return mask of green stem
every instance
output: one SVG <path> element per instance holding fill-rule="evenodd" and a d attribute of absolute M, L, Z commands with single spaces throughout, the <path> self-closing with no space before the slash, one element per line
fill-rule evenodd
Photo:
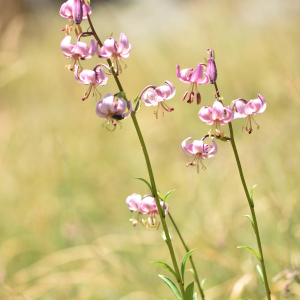
<path fill-rule="evenodd" d="M 206 299 L 202 288 L 201 287 L 198 276 L 195 266 L 194 262 L 193 261 L 192 254 L 189 259 L 190 259 L 191 264 L 194 271 L 195 277 L 196 282 L 201 295 L 202 300 Z M 187 252 L 191 251 L 190 250 L 183 239 L 183 238 L 175 222 L 170 213 L 169 211 L 168 213 L 169 217 L 180 239 L 186 251 Z"/>
<path fill-rule="evenodd" d="M 183 300 L 185 300 L 184 287 L 179 270 L 176 259 L 175 254 L 170 237 L 169 232 L 165 218 L 165 216 L 163 212 L 160 204 L 160 200 L 158 195 L 155 181 L 151 164 L 147 149 L 135 114 L 136 113 L 132 112 L 131 117 L 135 127 L 144 155 L 148 171 L 152 188 L 153 190 L 155 200 L 159 213 L 162 224 L 166 237 L 168 246 L 172 261 L 178 280 L 178 282 Z M 125 92 L 112 66 L 110 59 L 107 60 L 107 61 L 111 69 L 112 73 L 117 85 L 120 92 Z M 88 21 L 95 38 L 98 42 L 101 47 L 103 45 L 95 30 L 91 21 L 90 17 L 88 15 Z M 127 96 L 124 96 L 124 99 L 128 102 Z"/>
<path fill-rule="evenodd" d="M 259 232 L 256 215 L 255 213 L 254 206 L 254 202 L 251 201 L 251 199 L 245 180 L 243 173 L 242 168 L 240 161 L 235 143 L 232 125 L 233 124 L 229 123 L 230 135 L 231 139 L 231 143 L 239 171 L 240 176 L 242 183 L 248 202 L 251 212 L 255 228 L 256 237 L 257 243 L 259 249 L 259 253 L 261 257 L 261 265 L 264 279 L 266 292 L 268 300 L 271 300 L 271 292 L 269 286 L 266 270 L 265 265 L 263 254 Z"/>
<path fill-rule="evenodd" d="M 231 143 L 236 161 L 242 183 L 246 196 L 251 212 L 254 224 L 257 243 L 259 249 L 259 253 L 261 257 L 261 265 L 264 279 L 267 298 L 269 300 L 271 300 L 271 292 L 269 286 L 266 270 L 265 265 L 261 243 L 258 226 L 255 212 L 254 207 L 254 203 L 251 199 L 246 183 L 242 169 L 242 168 L 237 150 L 234 138 L 234 135 L 232 126 L 231 121 L 229 124 L 228 122 L 230 132 L 231 142 Z M 220 95 L 216 82 L 214 84 L 216 92 L 216 96 L 220 98 Z"/>

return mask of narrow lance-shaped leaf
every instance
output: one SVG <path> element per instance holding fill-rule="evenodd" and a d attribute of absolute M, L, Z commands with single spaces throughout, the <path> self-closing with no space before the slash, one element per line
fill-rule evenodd
<path fill-rule="evenodd" d="M 162 275 L 158 275 L 170 288 L 178 300 L 182 300 L 182 297 L 178 289 L 174 283 L 173 283 L 171 279 L 167 277 Z"/>
<path fill-rule="evenodd" d="M 134 108 L 136 113 L 141 107 L 140 101 L 137 100 L 139 100 L 140 96 L 140 94 L 138 94 L 133 101 L 133 110 Z M 138 102 L 138 105 L 136 105 L 137 103 Z"/>
<path fill-rule="evenodd" d="M 181 267 L 182 281 L 183 283 L 184 281 L 184 277 L 185 267 L 188 259 L 192 253 L 195 249 L 190 250 L 189 252 L 187 252 L 182 261 Z"/>
<path fill-rule="evenodd" d="M 193 296 L 193 300 L 197 300 L 197 293 L 195 292 Z"/>
<path fill-rule="evenodd" d="M 262 262 L 262 260 L 260 254 L 258 253 L 250 247 L 246 246 L 240 246 L 236 248 L 242 248 L 246 249 L 250 251 L 257 257 L 260 262 Z"/>
<path fill-rule="evenodd" d="M 203 290 L 204 284 L 206 280 L 206 278 L 202 280 L 200 284 L 201 289 Z"/>
<path fill-rule="evenodd" d="M 185 300 L 193 300 L 194 286 L 194 282 L 193 282 L 187 286 L 185 293 Z"/>
<path fill-rule="evenodd" d="M 150 263 L 154 263 L 163 267 L 170 272 L 171 272 L 177 281 L 179 280 L 177 275 L 173 269 L 167 264 L 163 262 L 157 261 L 153 261 Z"/>
<path fill-rule="evenodd" d="M 122 92 L 118 92 L 118 93 L 114 95 L 115 97 L 124 99 L 124 98 L 126 95 L 124 91 L 120 91 Z"/>
<path fill-rule="evenodd" d="M 248 215 L 244 215 L 243 217 L 247 217 L 251 222 L 254 232 L 256 232 L 255 229 L 254 222 L 252 216 Z"/>
<path fill-rule="evenodd" d="M 142 178 L 135 178 L 142 181 L 147 184 L 147 185 L 149 188 L 151 192 L 151 195 L 153 195 L 153 191 L 152 187 L 149 182 Z"/>
<path fill-rule="evenodd" d="M 166 194 L 163 201 L 164 201 L 163 207 L 163 211 L 165 214 L 165 205 L 167 200 L 171 193 L 175 191 L 175 190 L 176 189 L 172 190 L 166 193 Z"/>
<path fill-rule="evenodd" d="M 252 204 L 253 208 L 254 207 L 254 203 L 253 196 L 254 188 L 258 185 L 254 185 L 251 189 L 250 193 L 250 197 Z"/>
<path fill-rule="evenodd" d="M 258 266 L 257 264 L 256 268 L 259 274 L 261 280 L 263 284 L 264 286 L 265 284 L 262 270 L 259 264 Z"/>

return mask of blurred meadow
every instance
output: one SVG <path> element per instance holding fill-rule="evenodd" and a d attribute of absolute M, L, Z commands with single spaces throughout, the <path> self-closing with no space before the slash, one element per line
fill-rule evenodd
<path fill-rule="evenodd" d="M 121 32 L 125 32 L 132 46 L 130 57 L 124 60 L 129 67 L 119 76 L 128 97 L 132 99 L 148 84 L 159 86 L 168 80 L 175 84 L 178 93 L 169 103 L 175 110 L 156 120 L 152 108 L 142 107 L 137 116 L 149 151 L 158 188 L 163 194 L 172 189 L 177 189 L 169 199 L 170 210 L 190 248 L 196 248 L 193 256 L 201 280 L 206 278 L 204 289 L 207 300 L 265 299 L 265 291 L 256 270 L 257 260 L 251 253 L 236 246 L 245 245 L 258 249 L 250 221 L 242 216 L 250 213 L 230 144 L 218 142 L 219 150 L 215 157 L 205 161 L 206 170 L 197 174 L 195 168 L 185 168 L 190 158 L 181 151 L 180 143 L 187 138 L 200 139 L 209 129 L 197 116 L 200 106 L 179 101 L 188 86 L 176 79 L 175 64 L 183 68 L 193 68 L 206 57 L 208 48 L 215 49 L 218 72 L 218 86 L 227 106 L 236 98 L 255 99 L 260 92 L 268 102 L 266 112 L 255 117 L 261 128 L 250 135 L 240 131 L 246 119 L 233 121 L 237 145 L 249 189 L 257 183 L 254 197 L 268 274 L 274 299 L 284 299 L 285 278 L 271 282 L 276 275 L 300 263 L 300 233 L 299 114 L 300 108 L 299 27 L 300 3 L 296 0 L 279 1 L 197 0 L 137 0 L 109 1 L 91 0 L 92 20 L 101 39 L 106 39 L 112 32 L 117 40 Z M 174 299 L 173 295 L 157 274 L 170 275 L 162 268 L 149 262 L 156 260 L 171 263 L 168 251 L 159 231 L 138 225 L 135 229 L 129 221 L 132 215 L 125 204 L 126 197 L 133 193 L 148 194 L 147 187 L 137 177 L 149 178 L 139 142 L 130 117 L 123 122 L 123 128 L 110 132 L 101 127 L 103 122 L 95 113 L 95 100 L 91 97 L 84 102 L 80 100 L 87 87 L 76 82 L 73 74 L 63 67 L 70 62 L 61 54 L 60 43 L 65 35 L 61 30 L 68 22 L 59 16 L 60 1 L 25 0 L 1 1 L 0 47 L 0 299 L 71 300 L 100 300 L 104 299 L 139 300 Z M 213 85 L 200 86 L 202 105 L 211 105 L 215 99 Z M 185 252 L 171 223 L 170 230 L 178 261 L 184 256 Z M 111 77 L 107 85 L 98 89 L 102 94 L 118 92 L 115 83 Z M 293 282 L 288 300 L 300 299 L 300 286 Z M 95 57 L 82 63 L 85 69 L 103 61 Z M 187 280 L 192 281 L 192 275 L 187 271 Z M 82 28 L 87 29 L 87 22 L 82 22 Z"/>

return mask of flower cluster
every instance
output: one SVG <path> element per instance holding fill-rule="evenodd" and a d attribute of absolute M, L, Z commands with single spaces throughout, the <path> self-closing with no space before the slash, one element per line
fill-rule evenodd
<path fill-rule="evenodd" d="M 127 205 L 132 212 L 137 212 L 137 218 L 132 218 L 129 220 L 133 223 L 133 227 L 137 225 L 139 221 L 139 215 L 141 214 L 146 215 L 148 216 L 147 220 L 142 219 L 141 221 L 142 225 L 146 227 L 147 228 L 156 228 L 158 229 L 160 225 L 160 222 L 156 220 L 156 216 L 159 215 L 158 208 L 155 201 L 154 197 L 151 195 L 146 195 L 142 197 L 138 194 L 135 193 L 127 197 L 126 202 Z M 169 210 L 169 207 L 167 203 L 165 203 L 165 214 L 167 214 Z M 161 208 L 163 209 L 164 205 L 164 201 L 160 201 Z"/>
<path fill-rule="evenodd" d="M 182 102 L 188 95 L 188 103 L 192 103 L 194 100 L 196 92 L 197 105 L 201 103 L 201 95 L 197 88 L 198 85 L 210 84 L 214 84 L 216 90 L 215 99 L 212 107 L 208 106 L 204 106 L 199 110 L 198 115 L 201 121 L 211 126 L 208 135 L 204 136 L 201 140 L 196 140 L 192 143 L 188 145 L 185 143 L 192 138 L 185 139 L 182 143 L 182 149 L 188 156 L 194 156 L 194 160 L 186 165 L 189 166 L 196 166 L 199 174 L 199 165 L 201 165 L 204 170 L 203 160 L 214 156 L 217 151 L 216 139 L 230 140 L 230 138 L 225 136 L 225 133 L 221 126 L 229 123 L 238 118 L 247 118 L 246 130 L 250 134 L 253 130 L 252 125 L 253 121 L 257 125 L 257 129 L 259 129 L 259 125 L 254 120 L 253 115 L 263 113 L 266 108 L 266 100 L 258 93 L 258 99 L 247 101 L 242 98 L 233 101 L 232 107 L 228 106 L 224 106 L 218 90 L 216 82 L 217 78 L 217 69 L 213 50 L 208 48 L 209 57 L 206 63 L 199 63 L 193 71 L 193 68 L 180 70 L 180 65 L 175 66 L 178 79 L 183 82 L 191 84 L 189 90 L 185 92 L 182 98 Z M 213 145 L 204 144 L 204 139 L 208 137 L 213 138 Z"/>

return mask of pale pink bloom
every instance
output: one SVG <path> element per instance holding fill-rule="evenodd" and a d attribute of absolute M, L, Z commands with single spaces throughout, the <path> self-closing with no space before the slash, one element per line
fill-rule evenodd
<path fill-rule="evenodd" d="M 258 93 L 258 98 L 253 100 L 250 100 L 248 103 L 245 99 L 241 98 L 238 99 L 233 101 L 234 117 L 234 119 L 241 118 L 247 118 L 246 131 L 248 131 L 250 135 L 253 130 L 252 125 L 252 121 L 257 125 L 257 129 L 261 128 L 260 127 L 255 121 L 253 115 L 259 114 L 264 112 L 266 108 L 266 102 L 263 96 L 259 94 Z"/>
<path fill-rule="evenodd" d="M 224 106 L 220 101 L 216 100 L 215 101 L 212 107 L 205 106 L 201 108 L 198 114 L 199 118 L 204 122 L 209 125 L 213 125 L 209 132 L 209 136 L 210 135 L 215 131 L 222 137 L 224 136 L 224 132 L 221 129 L 220 125 L 224 125 L 232 121 L 234 117 L 234 115 L 232 109 L 228 106 L 224 107 Z"/>
<path fill-rule="evenodd" d="M 113 131 L 116 129 L 116 125 L 121 124 L 120 121 L 121 120 L 125 119 L 130 116 L 132 109 L 131 101 L 128 102 L 129 106 L 129 110 L 125 113 L 125 111 L 127 107 L 127 103 L 124 99 L 118 98 L 117 99 L 114 95 L 108 94 L 104 96 L 103 100 L 101 100 L 97 103 L 96 110 L 96 114 L 100 117 L 105 119 L 106 120 L 103 124 L 102 126 L 106 125 L 105 126 L 109 131 Z M 109 129 L 110 124 L 114 125 L 113 126 L 113 130 Z"/>
<path fill-rule="evenodd" d="M 158 106 L 157 110 L 154 113 L 156 114 L 156 118 L 158 118 L 158 112 L 161 105 L 162 114 L 164 114 L 164 111 L 170 112 L 174 110 L 174 108 L 170 108 L 164 101 L 173 98 L 176 92 L 176 90 L 174 86 L 171 82 L 167 81 L 164 82 L 167 84 L 159 87 L 153 86 L 148 86 L 142 91 L 141 96 L 143 103 L 147 106 Z"/>
<path fill-rule="evenodd" d="M 121 62 L 125 65 L 125 69 L 127 66 L 122 62 L 121 58 L 128 58 L 131 49 L 131 45 L 128 41 L 127 36 L 123 33 L 121 33 L 120 36 L 119 43 L 117 43 L 113 37 L 109 37 L 111 38 L 105 40 L 102 47 L 101 46 L 100 52 L 97 48 L 97 53 L 100 58 L 107 59 L 112 59 L 113 61 L 114 66 L 116 66 L 117 70 L 116 74 L 121 74 L 122 70 L 122 68 L 120 62 Z"/>
<path fill-rule="evenodd" d="M 74 74 L 76 79 L 78 82 L 89 86 L 88 90 L 86 91 L 82 100 L 86 100 L 89 96 L 91 93 L 92 90 L 93 92 L 93 96 L 95 96 L 96 101 L 97 99 L 97 92 L 99 93 L 96 89 L 97 86 L 106 84 L 108 80 L 108 78 L 107 74 L 103 71 L 102 66 L 103 66 L 109 69 L 108 67 L 102 64 L 100 64 L 95 66 L 93 70 L 84 70 L 79 74 L 79 66 L 75 66 Z M 101 93 L 100 96 L 101 98 Z"/>
<path fill-rule="evenodd" d="M 84 20 L 87 19 L 87 15 L 91 15 L 92 11 L 90 7 L 85 1 L 79 0 L 68 0 L 67 2 L 63 3 L 60 9 L 60 15 L 64 18 L 69 19 L 67 20 L 77 23 L 75 24 L 80 24 L 82 19 Z"/>
<path fill-rule="evenodd" d="M 201 96 L 199 92 L 198 93 L 197 85 L 201 85 L 209 83 L 209 78 L 206 72 L 203 71 L 203 66 L 207 66 L 205 65 L 207 64 L 201 63 L 196 66 L 194 72 L 192 68 L 188 69 L 184 69 L 180 71 L 180 66 L 176 64 L 176 69 L 177 77 L 183 82 L 191 84 L 189 90 L 185 92 L 182 98 L 183 102 L 191 89 L 191 91 L 189 97 L 188 103 L 192 103 L 194 99 L 194 89 L 197 94 L 197 104 L 201 104 Z"/>
<path fill-rule="evenodd" d="M 212 141 L 214 145 L 210 146 L 208 144 L 204 144 L 203 140 L 204 140 L 205 136 L 202 140 L 196 140 L 188 145 L 186 145 L 186 141 L 191 140 L 191 136 L 183 141 L 181 145 L 182 149 L 186 154 L 190 156 L 194 156 L 194 157 L 193 161 L 187 164 L 187 166 L 196 166 L 198 174 L 199 172 L 199 163 L 205 171 L 205 167 L 202 161 L 206 158 L 210 158 L 214 156 L 217 152 L 218 148 L 216 143 L 215 140 Z"/>
<path fill-rule="evenodd" d="M 213 53 L 212 49 L 208 49 L 207 51 L 210 55 L 210 56 L 207 62 L 207 68 L 206 72 L 209 78 L 210 83 L 213 84 L 216 82 L 217 76 L 217 70 L 214 57 L 213 58 Z"/>
<path fill-rule="evenodd" d="M 71 58 L 72 59 L 70 64 L 66 66 L 66 68 L 72 71 L 73 71 L 76 64 L 80 66 L 80 64 L 79 60 L 81 60 L 88 59 L 93 57 L 95 53 L 97 48 L 96 44 L 94 40 L 91 40 L 91 43 L 89 48 L 86 43 L 82 42 L 80 42 L 80 35 L 79 37 L 76 43 L 77 44 L 71 44 L 71 36 L 68 35 L 62 40 L 61 45 L 61 49 L 63 53 L 67 58 Z"/>
<path fill-rule="evenodd" d="M 127 205 L 131 211 L 137 211 L 139 210 L 139 206 L 141 202 L 141 195 L 135 193 L 127 197 L 126 202 Z"/>

